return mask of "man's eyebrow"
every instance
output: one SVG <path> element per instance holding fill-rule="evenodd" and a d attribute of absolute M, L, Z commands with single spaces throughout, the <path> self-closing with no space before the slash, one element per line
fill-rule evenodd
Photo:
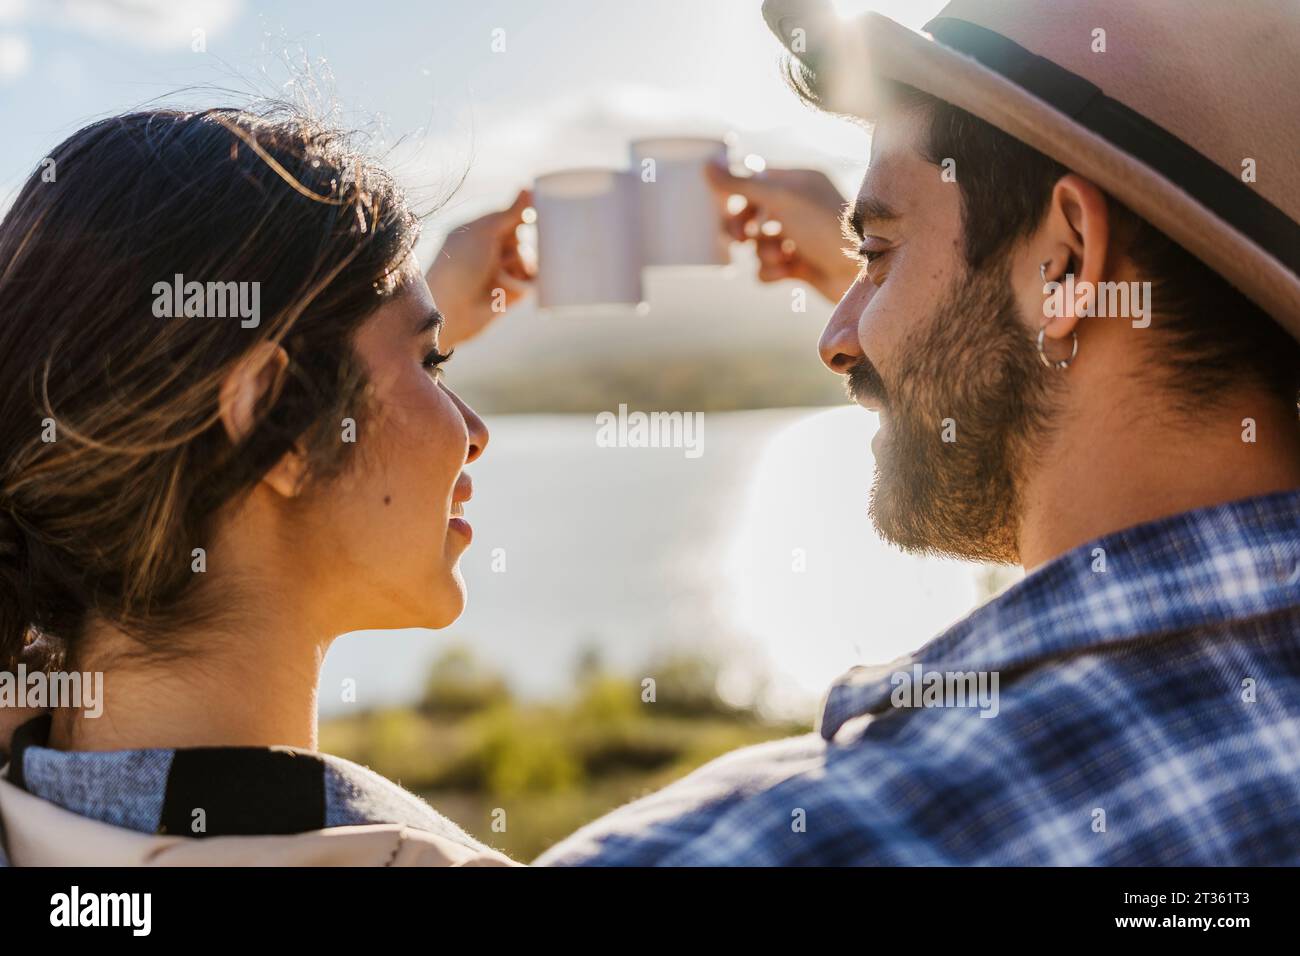
<path fill-rule="evenodd" d="M 867 225 L 871 223 L 891 221 L 899 219 L 899 214 L 885 202 L 873 196 L 859 196 L 853 205 L 851 212 L 846 206 L 842 218 L 842 225 L 847 240 L 851 241 L 855 239 L 860 242 L 864 239 Z"/>
<path fill-rule="evenodd" d="M 434 308 L 424 317 L 415 330 L 415 335 L 422 335 L 430 331 L 441 328 L 446 320 L 438 309 Z"/>

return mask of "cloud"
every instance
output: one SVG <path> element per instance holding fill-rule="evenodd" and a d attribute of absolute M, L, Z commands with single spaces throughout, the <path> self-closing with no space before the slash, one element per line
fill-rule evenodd
<path fill-rule="evenodd" d="M 437 128 L 407 138 L 402 146 L 384 158 L 406 184 L 414 186 L 414 198 L 423 199 L 468 171 L 466 181 L 443 215 L 426 230 L 424 246 L 440 241 L 445 228 L 511 199 L 514 191 L 540 174 L 566 168 L 586 166 L 629 168 L 629 142 L 639 137 L 660 134 L 724 135 L 729 129 L 721 110 L 697 97 L 631 84 L 556 96 L 523 107 L 510 103 L 465 105 Z"/>
<path fill-rule="evenodd" d="M 202 29 L 210 37 L 234 22 L 242 10 L 244 0 L 48 0 L 38 6 L 18 0 L 0 0 L 0 22 L 39 21 L 48 26 L 73 29 L 95 37 L 127 42 L 138 47 L 155 50 L 184 49 L 189 47 L 195 29 Z"/>
<path fill-rule="evenodd" d="M 28 4 L 25 0 L 0 0 L 0 24 L 12 22 L 21 19 L 26 12 Z"/>
<path fill-rule="evenodd" d="M 15 34 L 0 34 L 0 83 L 9 82 L 21 76 L 27 71 L 30 61 L 30 48 L 25 38 Z"/>
<path fill-rule="evenodd" d="M 808 166 L 827 170 L 842 189 L 856 188 L 863 164 L 865 133 L 859 128 L 802 108 L 780 117 L 787 121 L 776 127 L 756 129 L 736 119 L 736 109 L 716 96 L 637 84 L 615 84 L 558 95 L 524 106 L 509 101 L 465 107 L 438 128 L 413 137 L 385 159 L 419 199 L 421 184 L 445 184 L 469 172 L 461 188 L 443 212 L 426 229 L 420 252 L 430 252 L 451 226 L 509 201 L 515 190 L 548 171 L 587 166 L 631 168 L 629 145 L 635 139 L 664 135 L 691 135 L 724 138 L 730 143 L 733 162 L 752 152 L 776 161 L 778 165 Z M 851 167 L 840 161 L 837 146 L 856 159 Z"/>

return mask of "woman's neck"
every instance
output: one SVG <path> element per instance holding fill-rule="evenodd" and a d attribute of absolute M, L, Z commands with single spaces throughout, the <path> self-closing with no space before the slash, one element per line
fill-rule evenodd
<path fill-rule="evenodd" d="M 180 655 L 156 660 L 114 626 L 92 625 L 79 644 L 87 650 L 78 655 L 77 671 L 104 671 L 104 703 L 102 715 L 92 719 L 79 710 L 55 710 L 49 746 L 67 750 L 104 750 L 217 746 L 290 746 L 313 750 L 317 747 L 317 693 L 321 666 L 329 642 L 313 638 L 299 622 L 297 631 L 283 618 L 234 633 L 229 629 L 187 632 Z"/>

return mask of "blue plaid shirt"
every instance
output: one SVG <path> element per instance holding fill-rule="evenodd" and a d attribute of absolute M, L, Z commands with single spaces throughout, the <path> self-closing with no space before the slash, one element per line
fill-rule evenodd
<path fill-rule="evenodd" d="M 1041 567 L 912 655 L 883 667 L 853 669 L 829 690 L 817 733 L 740 750 L 714 761 L 663 790 L 616 810 L 548 850 L 537 862 L 546 865 L 795 865 L 799 864 L 1196 865 L 1300 864 L 1300 491 L 1231 502 L 1137 526 L 1090 542 Z M 957 706 L 959 697 L 913 699 L 917 664 L 925 674 L 996 674 L 996 707 Z"/>

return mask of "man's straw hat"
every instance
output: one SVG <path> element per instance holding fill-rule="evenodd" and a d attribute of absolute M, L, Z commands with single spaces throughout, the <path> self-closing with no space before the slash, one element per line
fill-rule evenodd
<path fill-rule="evenodd" d="M 839 18 L 825 0 L 765 0 L 763 14 L 771 29 L 812 75 L 811 85 L 826 110 L 870 120 L 879 108 L 879 78 L 908 84 L 974 114 L 1096 183 L 1227 279 L 1300 340 L 1300 0 L 954 0 L 919 33 L 874 12 L 854 19 Z"/>

